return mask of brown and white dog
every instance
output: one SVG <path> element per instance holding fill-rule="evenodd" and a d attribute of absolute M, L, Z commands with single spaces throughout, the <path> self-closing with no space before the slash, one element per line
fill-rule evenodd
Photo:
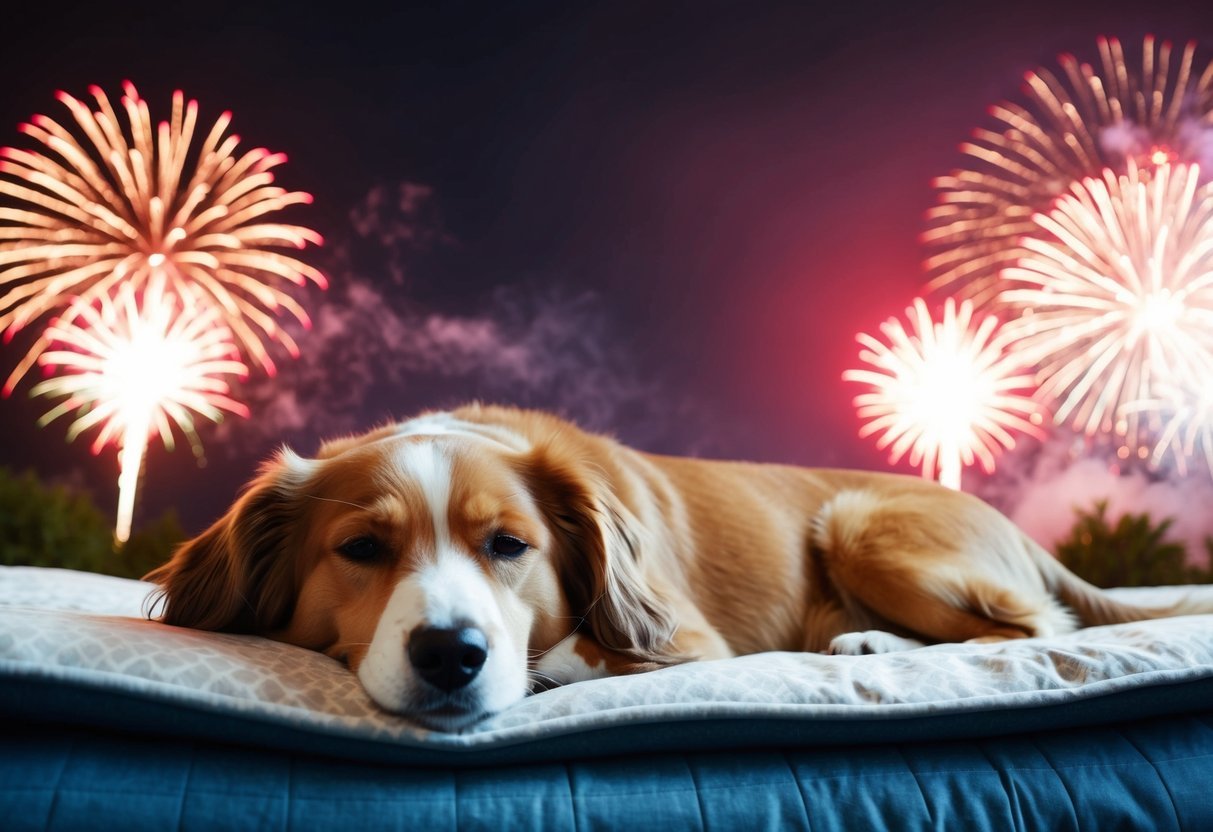
<path fill-rule="evenodd" d="M 284 450 L 266 465 L 228 514 L 147 577 L 163 588 L 163 622 L 202 629 L 254 633 L 319 651 L 346 663 L 378 705 L 436 728 L 456 731 L 517 702 L 534 686 L 654 669 L 671 663 L 774 650 L 799 650 L 854 654 L 904 649 L 930 642 L 992 641 L 1058 634 L 1091 625 L 1213 610 L 1190 605 L 1155 611 L 1118 603 L 1071 574 L 1002 515 L 976 498 L 907 476 L 665 457 L 642 453 L 543 413 L 474 405 L 448 413 L 434 413 L 323 446 L 314 460 Z"/>

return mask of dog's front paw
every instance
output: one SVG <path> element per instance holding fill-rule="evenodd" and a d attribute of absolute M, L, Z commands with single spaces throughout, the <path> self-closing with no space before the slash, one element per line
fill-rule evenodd
<path fill-rule="evenodd" d="M 869 631 L 845 633 L 832 639 L 826 652 L 831 655 L 845 655 L 858 656 L 902 651 L 924 646 L 923 642 L 901 637 L 884 631 L 870 630 Z"/>

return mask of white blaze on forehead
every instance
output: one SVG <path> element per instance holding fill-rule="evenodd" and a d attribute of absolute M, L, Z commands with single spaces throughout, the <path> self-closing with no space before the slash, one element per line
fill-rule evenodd
<path fill-rule="evenodd" d="M 401 471 L 420 488 L 432 517 L 435 540 L 435 554 L 449 548 L 451 542 L 449 520 L 452 480 L 451 461 L 434 442 L 412 442 L 400 447 L 396 460 Z"/>
<path fill-rule="evenodd" d="M 475 423 L 462 420 L 447 412 L 429 414 L 398 424 L 393 435 L 397 437 L 404 436 L 451 436 L 476 439 L 495 443 L 515 452 L 529 450 L 530 444 L 522 435 L 502 426 Z"/>
<path fill-rule="evenodd" d="M 490 636 L 496 634 L 505 624 L 485 574 L 469 559 L 463 556 L 449 553 L 438 559 L 437 563 L 422 569 L 412 579 L 423 601 L 420 606 L 423 621 L 428 627 L 447 628 L 472 625 L 484 630 Z"/>
<path fill-rule="evenodd" d="M 400 580 L 386 604 L 358 674 L 369 695 L 385 708 L 407 713 L 435 694 L 416 674 L 408 658 L 407 641 L 416 629 L 474 627 L 485 633 L 489 648 L 485 665 L 460 696 L 477 698 L 482 712 L 494 713 L 523 697 L 526 684 L 526 647 L 531 621 L 531 610 L 511 593 L 496 585 L 477 563 L 475 555 L 453 540 L 449 523 L 452 494 L 452 461 L 444 442 L 420 440 L 401 442 L 392 460 L 401 476 L 420 491 L 431 516 L 434 532 L 434 547 L 415 570 Z"/>

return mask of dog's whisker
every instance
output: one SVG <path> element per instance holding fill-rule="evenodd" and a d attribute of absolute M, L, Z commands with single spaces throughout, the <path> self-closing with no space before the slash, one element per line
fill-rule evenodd
<path fill-rule="evenodd" d="M 579 632 L 580 628 L 586 621 L 585 617 L 568 617 L 578 619 L 578 623 L 564 636 L 550 647 L 540 651 L 528 649 L 527 651 L 529 660 L 537 660 L 563 644 Z"/>
<path fill-rule="evenodd" d="M 527 685 L 529 690 L 534 694 L 536 686 L 541 686 L 546 689 L 563 686 L 564 682 L 550 675 L 539 673 L 530 669 L 527 674 Z"/>
<path fill-rule="evenodd" d="M 303 496 L 314 500 L 341 504 L 362 510 L 370 510 L 369 506 L 364 505 L 344 500 L 334 498 L 324 497 L 312 494 L 305 494 Z"/>
<path fill-rule="evenodd" d="M 333 645 L 332 649 L 345 648 L 361 646 L 369 647 L 372 642 L 341 642 Z"/>
<path fill-rule="evenodd" d="M 585 623 L 583 618 L 576 627 L 574 627 L 550 647 L 543 650 L 534 650 L 528 649 L 528 653 L 534 658 L 544 655 L 559 646 L 579 632 L 581 623 Z"/>
<path fill-rule="evenodd" d="M 527 672 L 528 677 L 536 679 L 540 679 L 559 684 L 559 681 L 553 676 L 530 668 Z"/>

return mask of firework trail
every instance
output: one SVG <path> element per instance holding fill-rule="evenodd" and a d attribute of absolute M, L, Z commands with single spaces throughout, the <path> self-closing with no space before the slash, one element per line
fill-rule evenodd
<path fill-rule="evenodd" d="M 1140 169 L 1173 162 L 1213 163 L 1213 64 L 1198 64 L 1193 41 L 1177 53 L 1169 43 L 1144 39 L 1140 69 L 1131 66 L 1118 39 L 1099 39 L 1099 69 L 1066 54 L 1059 57 L 1060 73 L 1041 68 L 1025 76 L 1024 103 L 1005 102 L 990 108 L 995 126 L 978 130 L 961 148 L 971 165 L 934 181 L 938 204 L 928 214 L 923 240 L 931 253 L 924 264 L 932 277 L 929 290 L 943 289 L 973 299 L 979 306 L 998 301 L 1000 272 L 1026 254 L 1019 240 L 1036 232 L 1033 215 L 1047 209 L 1077 181 L 1102 175 L 1104 168 L 1120 175 L 1133 163 Z"/>
<path fill-rule="evenodd" d="M 315 268 L 281 252 L 323 242 L 311 229 L 271 221 L 270 215 L 290 205 L 311 202 L 311 195 L 274 186 L 272 169 L 286 161 L 285 155 L 258 148 L 237 154 L 238 136 L 226 135 L 232 114 L 224 112 L 195 147 L 199 108 L 179 91 L 173 94 L 171 118 L 153 127 L 148 106 L 129 81 L 120 102 L 125 123 L 100 87 L 89 88 L 97 109 L 62 91 L 57 96 L 71 117 L 61 122 L 40 114 L 19 129 L 41 147 L 33 150 L 0 148 L 0 194 L 10 199 L 0 206 L 0 291 L 0 328 L 7 338 L 75 296 L 83 302 L 70 308 L 84 310 L 120 286 L 142 287 L 161 274 L 179 294 L 216 309 L 245 355 L 272 374 L 275 369 L 264 342 L 276 340 L 296 355 L 296 344 L 274 319 L 283 309 L 306 324 L 305 310 L 278 284 L 312 281 L 323 286 L 326 280 Z M 3 390 L 8 394 L 49 344 L 40 338 L 14 371 Z"/>
<path fill-rule="evenodd" d="M 1002 272 L 1007 286 L 999 295 L 1000 302 L 1022 311 L 1004 327 L 1022 358 L 1036 367 L 1041 396 L 1056 402 L 1055 419 L 1093 436 L 1102 433 L 1119 437 L 1126 452 L 1144 456 L 1146 437 L 1156 426 L 1158 411 L 1146 404 L 1160 399 L 1161 385 L 1182 392 L 1185 399 L 1199 395 L 1213 376 L 1213 184 L 1200 185 L 1199 169 L 1193 165 L 1160 165 L 1146 173 L 1131 162 L 1127 173 L 1119 176 L 1111 172 L 1073 184 L 1052 210 L 1032 217 L 1038 232 L 1023 237 L 1024 254 L 1019 264 Z"/>
<path fill-rule="evenodd" d="M 67 313 L 48 327 L 45 337 L 50 347 L 39 356 L 39 364 L 56 374 L 34 386 L 31 394 L 64 399 L 41 418 L 40 426 L 74 411 L 77 415 L 68 432 L 69 441 L 93 427 L 99 428 L 91 449 L 97 454 L 109 443 L 117 444 L 120 453 L 119 504 L 115 537 L 124 542 L 129 534 L 138 479 L 148 439 L 157 433 L 166 447 L 172 449 L 174 425 L 195 443 L 194 414 L 218 422 L 225 411 L 248 417 L 247 407 L 230 397 L 225 376 L 247 376 L 247 366 L 240 361 L 229 330 L 216 308 L 168 291 L 165 278 L 153 277 L 141 292 L 130 283 L 118 288 L 114 296 L 102 295 L 89 304 L 78 300 Z"/>
<path fill-rule="evenodd" d="M 895 465 L 908 450 L 910 465 L 921 465 L 924 478 L 939 476 L 940 483 L 959 490 L 962 466 L 979 461 L 987 473 L 993 470 L 997 453 L 1016 444 L 1011 429 L 1039 436 L 1040 411 L 1031 396 L 1017 392 L 1031 385 L 1032 377 L 1022 374 L 1022 365 L 1016 357 L 1006 354 L 995 336 L 999 321 L 993 316 L 984 316 L 974 325 L 972 303 L 947 300 L 942 321 L 933 321 L 924 301 L 919 297 L 907 311 L 913 329 L 909 333 L 899 319 L 890 319 L 880 326 L 888 344 L 862 332 L 855 337 L 864 348 L 859 357 L 874 369 L 854 369 L 843 372 L 843 379 L 867 384 L 873 389 L 854 398 L 859 418 L 867 420 L 860 430 L 861 437 L 879 433 L 878 449 L 890 448 L 890 463 Z"/>

